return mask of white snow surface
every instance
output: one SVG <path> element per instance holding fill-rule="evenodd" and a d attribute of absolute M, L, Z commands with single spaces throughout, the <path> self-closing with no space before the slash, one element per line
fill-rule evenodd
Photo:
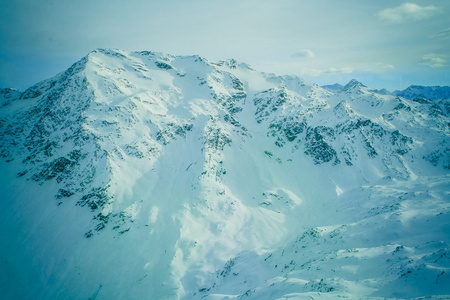
<path fill-rule="evenodd" d="M 354 80 L 341 90 L 332 92 L 293 76 L 278 76 L 262 73 L 234 60 L 211 62 L 199 56 L 174 56 L 161 53 L 99 49 L 89 54 L 66 71 L 23 92 L 5 90 L 0 111 L 0 229 L 0 299 L 7 299 L 442 299 L 450 296 L 450 122 L 447 109 L 449 102 L 414 101 L 396 96 L 379 94 Z"/>

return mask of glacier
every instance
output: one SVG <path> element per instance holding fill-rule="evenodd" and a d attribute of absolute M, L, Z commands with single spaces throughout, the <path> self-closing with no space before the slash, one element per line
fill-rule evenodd
<path fill-rule="evenodd" d="M 450 119 L 450 100 L 405 97 L 373 91 L 354 79 L 340 89 L 328 90 L 294 76 L 279 76 L 260 72 L 232 59 L 214 62 L 199 56 L 177 56 L 149 51 L 131 52 L 115 49 L 96 49 L 65 71 L 22 92 L 12 89 L 0 89 L 1 247 L 0 295 L 2 299 L 402 299 L 447 299 L 450 294 Z"/>

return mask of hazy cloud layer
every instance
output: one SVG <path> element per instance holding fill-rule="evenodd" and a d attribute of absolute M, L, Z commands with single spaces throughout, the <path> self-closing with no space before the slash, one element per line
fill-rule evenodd
<path fill-rule="evenodd" d="M 299 51 L 295 53 L 290 57 L 294 58 L 314 58 L 315 56 L 315 55 L 311 50 L 305 49 L 300 51 Z"/>
<path fill-rule="evenodd" d="M 432 36 L 438 38 L 445 40 L 449 40 L 450 38 L 450 28 L 445 28 L 447 29 L 444 29 L 440 31 L 434 35 Z"/>
<path fill-rule="evenodd" d="M 450 0 L 352 0 L 340 1 L 332 0 L 310 1 L 288 0 L 230 0 L 226 1 L 194 0 L 187 1 L 175 0 L 156 1 L 140 0 L 75 0 L 0 0 L 0 87 L 12 87 L 24 89 L 63 70 L 96 48 L 117 48 L 131 51 L 136 50 L 160 51 L 176 55 L 201 55 L 213 61 L 231 58 L 248 63 L 258 70 L 280 74 L 294 74 L 319 84 L 338 83 L 344 84 L 354 78 L 373 88 L 403 89 L 411 84 L 447 85 L 450 81 L 450 72 L 448 64 L 450 44 Z"/>
<path fill-rule="evenodd" d="M 435 68 L 441 67 L 445 67 L 447 61 L 443 58 L 438 55 L 434 54 L 426 54 L 419 60 L 419 64 L 424 65 L 426 65 Z"/>
<path fill-rule="evenodd" d="M 304 76 L 306 75 L 309 76 L 314 76 L 314 77 L 323 75 L 340 74 L 350 74 L 354 72 L 353 68 L 347 67 L 335 68 L 337 67 L 329 67 L 331 68 L 323 69 L 307 69 L 300 71 L 300 74 Z"/>
<path fill-rule="evenodd" d="M 381 19 L 393 22 L 401 22 L 411 20 L 422 20 L 427 19 L 431 17 L 438 11 L 437 7 L 432 5 L 428 6 L 421 6 L 417 4 L 413 3 L 408 3 L 408 2 L 394 8 L 387 8 L 377 13 L 377 16 Z"/>

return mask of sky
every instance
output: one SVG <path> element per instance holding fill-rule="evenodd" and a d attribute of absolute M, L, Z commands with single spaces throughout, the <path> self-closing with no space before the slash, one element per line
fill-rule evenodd
<path fill-rule="evenodd" d="M 250 64 L 254 69 L 281 75 L 292 74 L 319 85 L 338 83 L 343 84 L 354 78 L 371 88 L 394 90 L 403 89 L 412 84 L 423 85 L 450 85 L 450 0 L 413 0 L 409 1 L 383 0 L 200 0 L 31 0 L 0 0 L 0 87 L 11 87 L 23 90 L 66 69 L 93 50 L 99 48 L 116 48 L 131 51 L 149 50 L 179 55 L 198 54 L 212 61 L 216 61 L 231 58 Z"/>

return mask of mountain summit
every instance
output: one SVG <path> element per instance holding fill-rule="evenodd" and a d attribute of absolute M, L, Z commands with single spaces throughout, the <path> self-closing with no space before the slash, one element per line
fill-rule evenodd
<path fill-rule="evenodd" d="M 22 92 L 6 89 L 0 90 L 1 224 L 2 231 L 0 293 L 4 299 L 254 299 L 303 298 L 326 299 L 342 297 L 371 298 L 413 298 L 428 296 L 438 299 L 450 294 L 449 198 L 450 138 L 449 102 L 413 101 L 398 96 L 378 94 L 353 80 L 340 91 L 332 92 L 293 76 L 278 76 L 262 73 L 234 60 L 212 62 L 199 56 L 177 56 L 153 52 L 129 52 L 112 49 L 100 49 L 90 53 L 67 70 Z"/>

